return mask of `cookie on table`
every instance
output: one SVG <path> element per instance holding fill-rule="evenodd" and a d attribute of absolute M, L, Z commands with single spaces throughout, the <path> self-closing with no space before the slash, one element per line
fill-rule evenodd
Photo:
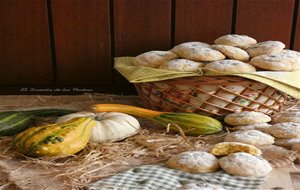
<path fill-rule="evenodd" d="M 296 156 L 297 158 L 296 163 L 298 163 L 299 165 L 300 161 L 300 143 L 298 142 L 292 145 L 292 150 L 296 152 Z"/>
<path fill-rule="evenodd" d="M 282 167 L 286 165 L 291 164 L 296 158 L 296 156 L 294 152 L 285 148 L 279 146 L 273 145 L 269 145 L 267 146 L 261 147 L 262 153 L 263 151 L 262 157 L 268 161 L 271 165 L 273 167 Z"/>
<path fill-rule="evenodd" d="M 204 65 L 204 63 L 194 61 L 186 59 L 176 59 L 169 61 L 162 64 L 159 68 L 162 69 L 178 71 L 187 71 L 191 72 L 201 70 L 201 69 Z"/>
<path fill-rule="evenodd" d="M 221 60 L 225 59 L 225 56 L 220 52 L 211 48 L 198 46 L 181 46 L 183 47 L 178 47 L 176 51 L 172 50 L 174 49 L 170 50 L 176 53 L 179 57 L 195 61 L 214 61 Z"/>
<path fill-rule="evenodd" d="M 286 45 L 279 41 L 264 41 L 266 42 L 261 42 L 251 46 L 246 49 L 246 50 L 250 56 L 251 57 L 253 57 L 261 55 L 268 55 L 278 53 L 282 51 L 285 47 L 285 46 Z"/>
<path fill-rule="evenodd" d="M 249 58 L 249 56 L 247 52 L 237 47 L 225 45 L 213 45 L 212 47 L 217 50 L 224 54 L 227 57 L 231 59 L 247 62 L 248 62 Z"/>
<path fill-rule="evenodd" d="M 257 130 L 263 132 L 265 132 L 268 128 L 272 126 L 271 124 L 265 123 L 259 123 L 255 124 L 247 125 L 236 126 L 233 128 L 231 128 L 235 131 L 242 130 L 253 130 L 251 129 Z"/>
<path fill-rule="evenodd" d="M 266 123 L 271 121 L 271 117 L 265 114 L 260 112 L 250 111 L 242 111 L 244 112 L 239 112 L 230 114 L 225 117 L 224 120 L 225 123 L 235 126 L 248 125 L 256 124 L 261 123 Z"/>
<path fill-rule="evenodd" d="M 296 112 L 284 112 L 279 114 L 281 115 L 273 117 L 272 119 L 272 123 L 274 124 L 278 123 L 291 122 L 296 123 L 300 123 L 300 112 L 294 111 Z"/>
<path fill-rule="evenodd" d="M 227 156 L 219 159 L 219 163 L 221 168 L 232 175 L 245 176 L 262 177 L 267 175 L 272 169 L 271 165 L 264 159 L 260 157 L 255 156 L 251 154 L 250 154 L 242 152 L 238 153 L 234 153 Z"/>
<path fill-rule="evenodd" d="M 194 182 L 196 183 L 191 183 L 185 184 L 182 186 L 176 189 L 177 190 L 226 190 L 220 186 L 205 182 Z"/>
<path fill-rule="evenodd" d="M 172 52 L 170 51 L 150 51 L 141 54 L 135 57 L 133 64 L 137 66 L 142 66 L 156 68 L 160 66 L 162 64 L 168 61 L 178 58 L 178 56 Z"/>
<path fill-rule="evenodd" d="M 181 170 L 186 172 L 195 173 L 202 173 L 213 172 L 219 169 L 218 159 L 213 155 L 206 152 L 198 151 L 191 151 L 187 152 L 184 152 L 174 156 L 167 161 L 166 165 L 170 168 Z"/>
<path fill-rule="evenodd" d="M 216 156 L 224 156 L 228 155 L 232 153 L 239 152 L 244 152 L 258 156 L 259 156 L 262 154 L 261 150 L 252 145 L 247 144 L 243 143 L 235 142 L 224 142 L 216 144 L 211 148 L 210 153 Z"/>
<path fill-rule="evenodd" d="M 241 47 L 241 48 L 249 46 L 257 43 L 257 41 L 253 38 L 250 37 L 246 35 L 228 34 L 230 35 L 225 35 L 220 37 L 214 41 L 215 44 L 220 45 L 225 45 L 232 46 Z"/>
<path fill-rule="evenodd" d="M 245 130 L 241 131 L 238 131 L 230 133 L 225 136 L 224 142 L 239 142 L 252 145 L 258 147 L 259 147 L 272 144 L 274 143 L 274 137 L 270 135 L 257 130 Z"/>
<path fill-rule="evenodd" d="M 203 69 L 207 69 L 207 74 L 211 73 L 210 72 L 209 70 L 213 70 L 218 72 L 231 73 L 251 73 L 256 71 L 255 67 L 247 63 L 242 62 L 237 60 L 233 60 L 228 59 L 224 60 L 216 61 L 206 64 Z"/>
<path fill-rule="evenodd" d="M 291 149 L 293 145 L 293 144 L 300 143 L 300 138 L 295 138 L 285 139 L 277 138 L 276 137 L 275 142 L 274 144 L 278 146 L 285 147 L 283 148 Z"/>
<path fill-rule="evenodd" d="M 298 123 L 288 122 L 284 122 L 286 123 L 278 123 L 273 125 L 269 128 L 268 128 L 266 132 L 277 138 L 287 138 L 285 139 L 294 138 L 299 138 L 300 136 L 300 124 Z"/>
<path fill-rule="evenodd" d="M 277 54 L 267 55 L 263 55 L 257 56 L 251 59 L 250 64 L 265 70 L 276 71 L 290 71 L 294 69 L 295 69 L 294 66 L 298 62 L 297 58 L 292 57 L 288 57 L 288 55 L 284 55 L 284 54 L 279 53 Z"/>

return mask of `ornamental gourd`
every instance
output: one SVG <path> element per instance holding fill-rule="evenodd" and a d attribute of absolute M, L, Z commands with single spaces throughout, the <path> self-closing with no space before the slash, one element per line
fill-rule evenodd
<path fill-rule="evenodd" d="M 10 111 L 0 112 L 0 136 L 5 136 L 17 134 L 17 133 L 22 131 L 32 126 L 33 126 L 37 119 L 37 117 L 60 116 L 67 114 L 73 113 L 75 112 L 71 110 L 59 109 L 36 109 L 38 110 L 17 111 Z"/>
<path fill-rule="evenodd" d="M 99 143 L 112 142 L 124 139 L 135 134 L 139 131 L 140 127 L 138 120 L 131 116 L 123 113 L 113 112 L 104 112 L 95 114 L 95 113 L 83 111 L 84 112 L 79 112 L 62 116 L 57 121 L 57 123 L 61 123 L 77 117 L 93 117 L 97 124 L 96 125 L 93 129 L 90 138 L 90 142 Z"/>
<path fill-rule="evenodd" d="M 13 143 L 17 150 L 18 151 L 28 156 L 34 157 L 47 156 L 66 156 L 74 154 L 78 152 L 84 148 L 88 142 L 92 128 L 96 125 L 96 121 L 89 117 L 81 117 L 79 118 L 75 118 L 66 122 L 58 124 L 48 124 L 30 128 L 16 135 L 13 141 Z"/>
<path fill-rule="evenodd" d="M 90 108 L 95 112 L 120 112 L 133 115 L 140 117 L 149 119 L 165 127 L 170 127 L 171 130 L 178 131 L 179 126 L 185 133 L 185 134 L 193 136 L 213 134 L 222 130 L 222 124 L 217 120 L 213 118 L 193 113 L 183 113 L 165 112 L 161 112 L 142 108 L 133 106 L 118 104 L 96 104 Z M 177 125 L 171 125 L 175 123 Z"/>

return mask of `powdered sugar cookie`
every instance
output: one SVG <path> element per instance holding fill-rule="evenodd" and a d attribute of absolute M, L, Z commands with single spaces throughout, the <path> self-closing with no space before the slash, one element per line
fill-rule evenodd
<path fill-rule="evenodd" d="M 256 123 L 258 124 L 244 125 L 240 126 L 236 126 L 232 129 L 235 131 L 240 130 L 253 130 L 251 129 L 257 130 L 263 132 L 265 132 L 268 128 L 272 126 L 271 124 L 265 123 Z"/>
<path fill-rule="evenodd" d="M 262 153 L 263 151 L 262 157 L 268 161 L 272 166 L 273 167 L 282 167 L 292 163 L 296 158 L 296 156 L 293 151 L 287 149 L 279 146 L 272 145 L 268 145 L 268 146 L 261 147 Z"/>
<path fill-rule="evenodd" d="M 235 126 L 246 125 L 250 125 L 260 123 L 265 123 L 271 121 L 271 117 L 270 117 L 267 115 L 260 112 L 248 111 L 244 111 L 242 112 L 234 113 L 227 115 L 224 119 L 224 121 L 228 124 Z"/>
<path fill-rule="evenodd" d="M 219 159 L 219 163 L 222 169 L 231 174 L 241 176 L 248 176 L 259 177 L 266 176 L 272 169 L 271 165 L 264 159 L 260 157 L 255 156 L 251 154 L 241 152 L 239 153 L 235 153 L 225 157 Z"/>
<path fill-rule="evenodd" d="M 169 70 L 182 71 L 191 71 L 189 72 L 196 71 L 201 70 L 201 69 L 204 65 L 204 63 L 192 61 L 193 60 L 181 59 L 176 59 L 164 63 L 158 68 L 163 69 Z"/>
<path fill-rule="evenodd" d="M 213 172 L 219 169 L 218 160 L 215 156 L 206 152 L 198 151 L 190 151 L 188 152 L 184 152 L 174 156 L 167 161 L 166 165 L 170 168 L 176 169 L 192 173 L 200 173 Z"/>
<path fill-rule="evenodd" d="M 249 60 L 249 56 L 247 52 L 237 47 L 225 45 L 214 45 L 213 48 L 221 52 L 222 53 L 227 57 L 231 59 L 247 62 Z"/>
<path fill-rule="evenodd" d="M 196 183 L 189 183 L 182 186 L 176 189 L 177 190 L 226 190 L 220 186 L 212 184 L 205 182 L 198 182 Z"/>
<path fill-rule="evenodd" d="M 267 55 L 263 55 L 257 56 L 251 59 L 250 64 L 251 64 L 257 67 L 261 68 L 265 70 L 278 71 L 290 71 L 293 69 L 294 63 L 295 65 L 298 61 L 297 58 L 290 56 L 292 57 L 288 57 L 288 55 L 284 55 L 284 54 L 279 53 L 277 54 Z"/>
<path fill-rule="evenodd" d="M 272 123 L 274 124 L 278 123 L 291 122 L 296 123 L 300 123 L 300 112 L 294 111 L 296 112 L 281 112 L 279 116 L 274 116 L 272 119 Z"/>
<path fill-rule="evenodd" d="M 278 146 L 285 147 L 283 148 L 291 149 L 293 145 L 293 144 L 300 143 L 300 138 L 295 138 L 285 139 L 277 138 L 276 137 L 275 142 L 274 144 Z"/>
<path fill-rule="evenodd" d="M 151 67 L 156 68 L 160 66 L 162 64 L 166 62 L 177 58 L 178 56 L 175 54 L 169 51 L 150 51 L 141 54 L 135 57 L 135 61 L 133 63 L 134 65 L 139 66 Z"/>
<path fill-rule="evenodd" d="M 268 55 L 278 53 L 282 51 L 285 47 L 285 46 L 286 45 L 279 41 L 264 41 L 266 42 L 261 42 L 251 46 L 246 49 L 246 50 L 250 56 L 251 57 L 253 57 L 261 55 Z"/>
<path fill-rule="evenodd" d="M 299 138 L 300 136 L 300 124 L 298 123 L 288 122 L 284 122 L 286 123 L 278 123 L 274 125 L 273 125 L 269 128 L 268 128 L 266 132 L 277 138 Z"/>
<path fill-rule="evenodd" d="M 179 53 L 183 50 L 184 50 L 196 47 L 201 48 L 209 48 L 212 46 L 206 43 L 195 41 L 192 42 L 187 42 L 179 44 L 173 47 L 170 51 L 171 51 L 176 54 L 178 55 L 178 53 Z"/>
<path fill-rule="evenodd" d="M 216 61 L 209 63 L 204 66 L 204 69 L 207 69 L 206 74 L 208 74 L 211 72 L 208 70 L 212 70 L 225 73 L 249 73 L 254 72 L 257 70 L 252 65 L 236 60 L 232 60 L 228 59 L 226 60 Z"/>
<path fill-rule="evenodd" d="M 252 145 L 247 144 L 243 143 L 235 142 L 224 142 L 216 144 L 212 147 L 210 153 L 216 156 L 223 156 L 228 155 L 232 153 L 239 152 L 244 152 L 249 153 L 254 155 L 259 156 L 262 154 L 261 150 Z"/>
<path fill-rule="evenodd" d="M 225 59 L 225 56 L 220 52 L 211 48 L 207 48 L 199 46 L 184 46 L 177 50 L 176 49 L 176 53 L 179 57 L 195 61 L 214 61 L 221 60 Z"/>
<path fill-rule="evenodd" d="M 274 137 L 271 136 L 271 135 L 261 132 L 257 130 L 241 130 L 243 131 L 238 131 L 230 133 L 225 136 L 224 142 L 239 142 L 243 143 L 248 144 L 259 147 L 260 146 L 269 145 L 274 143 Z"/>
<path fill-rule="evenodd" d="M 282 51 L 278 54 L 280 54 L 288 59 L 290 59 L 291 60 L 293 64 L 292 65 L 292 70 L 290 71 L 300 70 L 300 52 L 295 51 L 291 50 L 288 50 L 286 49 Z"/>
<path fill-rule="evenodd" d="M 239 47 L 243 47 L 255 44 L 258 42 L 256 40 L 250 37 L 245 35 L 229 34 L 230 35 L 225 35 L 220 37 L 214 41 L 215 44 L 220 45 L 226 45 Z"/>

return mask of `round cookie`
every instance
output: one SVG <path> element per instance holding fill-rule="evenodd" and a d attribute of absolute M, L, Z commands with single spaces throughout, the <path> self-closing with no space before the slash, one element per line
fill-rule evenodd
<path fill-rule="evenodd" d="M 276 117 L 273 117 L 272 119 L 272 123 L 274 124 L 278 123 L 291 122 L 296 123 L 300 123 L 300 112 L 286 112 L 284 113 L 280 113 L 280 115 Z"/>
<path fill-rule="evenodd" d="M 271 121 L 271 117 L 260 112 L 248 111 L 242 111 L 244 112 L 239 112 L 230 114 L 225 117 L 224 120 L 225 123 L 235 126 L 245 125 L 249 125 L 261 123 L 265 123 Z"/>
<path fill-rule="evenodd" d="M 221 60 L 225 59 L 225 56 L 220 52 L 211 48 L 204 47 L 198 46 L 182 46 L 179 50 L 179 47 L 176 51 L 176 53 L 179 57 L 195 61 L 214 61 Z M 175 51 L 173 50 L 172 50 L 173 52 Z"/>
<path fill-rule="evenodd" d="M 231 59 L 247 62 L 248 62 L 249 58 L 249 56 L 247 52 L 237 47 L 225 45 L 213 45 L 212 47 L 217 50 L 224 54 L 226 56 Z"/>
<path fill-rule="evenodd" d="M 192 61 L 193 60 L 181 59 L 176 59 L 164 63 L 158 68 L 162 69 L 178 71 L 187 71 L 191 72 L 201 70 L 201 69 L 204 65 L 204 63 Z"/>
<path fill-rule="evenodd" d="M 271 165 L 273 168 L 278 167 L 282 167 L 286 165 L 291 164 L 296 158 L 296 156 L 293 151 L 287 149 L 279 146 L 273 145 L 269 145 L 261 148 L 262 152 L 263 152 L 262 157 L 268 161 Z"/>
<path fill-rule="evenodd" d="M 278 146 L 285 147 L 283 148 L 291 149 L 293 145 L 293 144 L 298 143 L 300 143 L 300 138 L 296 138 L 284 139 L 277 138 L 276 140 L 275 138 L 275 142 L 274 144 Z"/>
<path fill-rule="evenodd" d="M 266 42 L 261 42 L 251 46 L 246 49 L 246 50 L 250 56 L 251 57 L 253 57 L 261 55 L 268 55 L 278 53 L 282 51 L 285 47 L 285 46 L 286 45 L 279 41 L 264 41 Z"/>
<path fill-rule="evenodd" d="M 135 61 L 133 63 L 134 65 L 139 66 L 151 67 L 156 68 L 160 66 L 162 64 L 166 62 L 177 58 L 178 56 L 172 52 L 170 51 L 150 51 L 141 54 L 135 57 Z"/>
<path fill-rule="evenodd" d="M 211 148 L 211 149 L 210 153 L 216 156 L 224 156 L 228 155 L 232 153 L 239 152 L 244 152 L 258 156 L 259 156 L 262 154 L 261 150 L 252 145 L 236 142 L 224 142 L 216 144 Z"/>
<path fill-rule="evenodd" d="M 292 145 L 292 150 L 297 151 L 300 153 L 300 142 L 297 142 Z"/>
<path fill-rule="evenodd" d="M 279 53 L 280 54 L 264 55 L 257 56 L 251 59 L 250 64 L 251 64 L 257 67 L 261 68 L 265 70 L 278 71 L 291 71 L 293 68 L 294 64 L 298 63 L 297 62 L 297 59 L 293 57 L 289 57 L 286 55 Z"/>
<path fill-rule="evenodd" d="M 245 130 L 241 131 L 238 131 L 230 133 L 225 136 L 224 142 L 239 142 L 252 145 L 257 147 L 262 146 L 269 145 L 274 143 L 274 137 L 271 136 L 271 135 L 261 132 L 257 130 Z"/>
<path fill-rule="evenodd" d="M 197 182 L 195 183 L 189 183 L 182 186 L 176 189 L 177 190 L 226 190 L 220 186 L 212 184 L 205 182 Z"/>
<path fill-rule="evenodd" d="M 207 73 L 208 75 L 211 71 L 208 70 L 214 70 L 219 72 L 230 73 L 249 73 L 254 72 L 257 70 L 252 65 L 236 60 L 230 60 L 229 59 L 225 60 L 217 61 L 209 63 L 204 66 L 204 69 L 208 69 Z"/>
<path fill-rule="evenodd" d="M 239 130 L 249 130 L 253 129 L 263 132 L 265 132 L 266 129 L 272 126 L 271 124 L 265 123 L 256 123 L 258 124 L 244 125 L 240 126 L 236 126 L 232 129 L 236 131 Z"/>
<path fill-rule="evenodd" d="M 272 169 L 271 165 L 265 159 L 246 153 L 244 153 L 240 152 L 242 153 L 237 153 L 231 154 L 228 156 L 219 159 L 219 163 L 222 169 L 231 174 L 241 176 L 248 176 L 259 177 L 266 176 Z"/>
<path fill-rule="evenodd" d="M 295 51 L 291 50 L 286 50 L 286 49 L 282 51 L 278 54 L 281 54 L 287 58 L 293 60 L 292 63 L 293 63 L 292 68 L 292 70 L 290 71 L 300 70 L 300 52 Z"/>
<path fill-rule="evenodd" d="M 214 41 L 215 44 L 220 45 L 226 45 L 240 47 L 244 47 L 258 43 L 257 42 L 256 40 L 250 37 L 245 35 L 229 34 L 230 35 L 225 35 L 220 37 Z"/>
<path fill-rule="evenodd" d="M 286 123 L 278 123 L 274 125 L 273 125 L 269 128 L 268 128 L 266 132 L 277 138 L 299 138 L 300 136 L 300 124 L 298 123 L 288 122 L 284 122 Z"/>
<path fill-rule="evenodd" d="M 209 48 L 212 46 L 206 43 L 195 41 L 192 42 L 187 42 L 179 44 L 173 47 L 170 51 L 176 54 L 178 54 L 178 52 L 181 52 L 183 50 L 195 47 L 204 48 Z"/>
<path fill-rule="evenodd" d="M 296 163 L 298 163 L 299 165 L 300 161 L 300 143 L 296 143 L 292 145 L 292 150 L 295 151 L 296 151 L 296 159 L 297 157 Z"/>
<path fill-rule="evenodd" d="M 206 152 L 198 151 L 191 151 L 187 152 L 184 152 L 174 156 L 167 161 L 166 165 L 170 168 L 181 170 L 186 172 L 195 173 L 202 173 L 213 172 L 219 169 L 218 160 L 215 156 Z"/>

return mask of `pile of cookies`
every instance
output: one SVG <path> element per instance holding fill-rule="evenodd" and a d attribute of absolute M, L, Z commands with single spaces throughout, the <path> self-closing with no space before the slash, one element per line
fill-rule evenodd
<path fill-rule="evenodd" d="M 137 66 L 142 66 L 169 70 L 182 71 L 192 71 L 190 72 L 201 70 L 208 72 L 212 70 L 227 73 L 249 73 L 257 71 L 255 70 L 278 71 L 294 71 L 300 69 L 300 53 L 296 51 L 284 49 L 286 45 L 279 41 L 267 41 L 258 43 L 255 39 L 245 35 L 230 34 L 220 37 L 215 40 L 213 45 L 201 42 L 188 42 L 180 44 L 167 51 L 152 51 L 146 52 L 135 57 L 133 64 Z"/>
<path fill-rule="evenodd" d="M 292 112 L 288 111 L 275 118 L 272 118 L 260 112 L 247 111 L 227 115 L 224 119 L 224 122 L 231 126 L 230 128 L 232 132 L 226 134 L 223 142 L 211 146 L 208 151 L 194 151 L 184 152 L 174 156 L 169 159 L 166 164 L 169 168 L 177 169 L 192 173 L 200 173 L 213 172 L 218 170 L 221 168 L 225 171 L 233 175 L 259 177 L 266 176 L 272 169 L 272 167 L 281 167 L 294 161 L 296 157 L 300 158 L 300 126 L 299 119 L 294 116 L 299 116 L 300 112 Z"/>
<path fill-rule="evenodd" d="M 247 144 L 243 143 L 233 142 L 222 142 L 224 143 L 219 143 L 213 146 L 209 152 L 199 151 L 194 151 L 184 152 L 174 156 L 169 159 L 166 164 L 168 167 L 192 173 L 200 173 L 215 172 L 221 168 L 227 172 L 233 175 L 244 176 L 250 176 L 259 177 L 266 176 L 272 169 L 271 165 L 264 159 L 259 156 L 262 154 L 261 150 L 252 145 Z"/>

